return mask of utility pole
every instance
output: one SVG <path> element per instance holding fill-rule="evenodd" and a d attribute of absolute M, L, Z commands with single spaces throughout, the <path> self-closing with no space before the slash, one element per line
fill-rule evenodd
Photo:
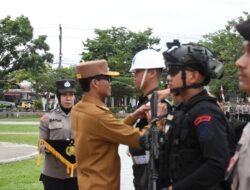
<path fill-rule="evenodd" d="M 60 31 L 59 38 L 59 63 L 58 68 L 62 67 L 61 66 L 62 58 L 62 28 L 60 23 L 59 28 L 59 33 Z"/>

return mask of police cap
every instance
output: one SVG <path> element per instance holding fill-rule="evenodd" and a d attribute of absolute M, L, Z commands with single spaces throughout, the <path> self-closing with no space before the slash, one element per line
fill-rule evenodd
<path fill-rule="evenodd" d="M 243 36 L 245 40 L 250 41 L 250 19 L 246 20 L 248 21 L 244 21 L 244 22 L 239 24 L 235 26 L 236 30 Z"/>
<path fill-rule="evenodd" d="M 104 60 L 96 60 L 92 61 L 84 62 L 78 65 L 77 65 L 76 69 L 77 75 L 77 79 L 83 79 L 96 76 L 99 75 L 117 76 L 119 75 L 119 72 L 109 71 L 109 69 L 107 61 L 103 59 Z"/>
<path fill-rule="evenodd" d="M 76 85 L 74 80 L 69 80 L 65 79 L 63 80 L 57 80 L 56 83 L 56 89 L 59 93 L 70 92 L 74 92 L 75 94 L 76 90 L 75 85 Z"/>

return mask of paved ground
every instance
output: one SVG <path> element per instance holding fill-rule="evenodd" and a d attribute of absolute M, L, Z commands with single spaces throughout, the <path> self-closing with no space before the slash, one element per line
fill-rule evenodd
<path fill-rule="evenodd" d="M 23 144 L 10 143 L 4 142 L 0 142 L 0 153 L 1 151 L 0 158 L 0 164 L 1 164 L 18 161 L 26 159 L 29 159 L 36 156 L 37 154 L 37 147 L 29 145 Z M 119 150 L 119 152 L 121 160 L 121 190 L 133 190 L 133 184 L 132 179 L 133 181 L 132 167 L 132 163 L 131 158 L 127 156 L 126 152 L 127 148 L 128 147 L 124 145 L 120 145 Z M 38 133 L 30 132 L 0 132 L 0 134 L 36 134 Z M 24 122 L 0 122 L 0 124 L 23 124 Z M 26 125 L 27 124 L 39 124 L 36 122 L 25 122 Z"/>
<path fill-rule="evenodd" d="M 0 142 L 0 153 L 1 151 L 0 158 L 0 164 L 23 160 L 25 159 L 29 159 L 37 155 L 37 147 L 29 145 L 24 144 L 20 144 L 4 142 Z"/>
<path fill-rule="evenodd" d="M 35 146 L 24 144 L 20 144 L 5 142 L 0 142 L 0 153 L 1 151 L 0 158 L 0 164 L 5 163 L 13 162 L 22 160 L 29 159 L 37 155 L 37 147 Z M 8 125 L 28 125 L 26 124 L 32 125 L 39 124 L 39 122 L 25 122 L 7 121 L 0 121 L 0 126 L 1 124 Z M 0 132 L 0 134 L 38 134 L 35 132 Z"/>

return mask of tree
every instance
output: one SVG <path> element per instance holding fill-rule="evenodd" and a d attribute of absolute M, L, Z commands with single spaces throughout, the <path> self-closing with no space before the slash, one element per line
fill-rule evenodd
<path fill-rule="evenodd" d="M 129 70 L 133 56 L 139 51 L 145 49 L 149 48 L 153 48 L 159 44 L 160 39 L 156 37 L 152 37 L 152 29 L 148 28 L 146 31 L 141 31 L 137 33 L 130 31 L 124 27 L 112 27 L 111 29 L 101 30 L 96 28 L 94 32 L 97 36 L 93 39 L 88 39 L 83 43 L 84 47 L 84 51 L 82 53 L 82 60 L 86 61 L 98 59 L 106 59 L 109 64 L 110 70 L 119 71 L 123 77 L 115 77 L 112 87 L 113 95 L 119 98 L 121 95 L 129 97 L 136 94 L 135 88 L 132 88 L 133 84 L 133 80 Z"/>
<path fill-rule="evenodd" d="M 224 74 L 223 79 L 219 81 L 217 80 L 212 80 L 209 85 L 210 91 L 218 96 L 220 91 L 220 86 L 223 85 L 224 90 L 227 94 L 234 93 L 239 91 L 238 84 L 238 79 L 235 64 L 236 61 L 242 53 L 242 42 L 243 40 L 241 36 L 237 33 L 235 29 L 235 25 L 245 20 L 250 17 L 250 16 L 247 12 L 243 12 L 244 16 L 241 16 L 236 19 L 233 19 L 227 22 L 225 28 L 216 32 L 207 34 L 203 36 L 204 40 L 199 42 L 203 45 L 210 48 L 224 63 Z"/>
<path fill-rule="evenodd" d="M 152 33 L 152 29 L 148 29 L 144 31 L 136 33 L 128 30 L 124 27 L 113 27 L 110 29 L 103 30 L 95 29 L 96 38 L 92 39 L 87 39 L 86 42 L 83 42 L 84 50 L 81 55 L 82 55 L 82 60 L 87 61 L 97 59 L 105 59 L 108 61 L 110 69 L 118 71 L 122 74 L 127 74 L 129 70 L 132 58 L 138 51 L 149 48 L 153 48 L 154 46 L 159 44 L 160 39 L 156 37 L 151 37 Z"/>
<path fill-rule="evenodd" d="M 0 79 L 6 78 L 7 75 L 14 71 L 23 69 L 38 72 L 45 68 L 45 63 L 47 62 L 49 63 L 53 61 L 53 55 L 49 53 L 49 46 L 45 42 L 47 37 L 44 35 L 39 36 L 37 39 L 33 39 L 33 29 L 28 18 L 23 16 L 18 17 L 13 21 L 10 16 L 8 16 L 0 21 L 0 69 L 1 67 L 0 74 Z"/>
<path fill-rule="evenodd" d="M 33 71 L 28 70 L 28 71 L 23 69 L 21 70 L 13 71 L 9 76 L 13 84 L 18 84 L 23 81 L 26 80 L 30 82 L 32 87 L 37 94 L 38 95 L 44 95 L 46 91 L 47 92 L 51 92 L 54 93 L 55 91 L 55 83 L 57 80 L 64 79 L 75 79 L 75 75 L 76 71 L 75 72 L 75 67 L 53 69 L 50 64 L 45 64 L 45 69 L 44 67 L 43 72 L 39 72 L 35 74 L 34 75 Z M 80 93 L 80 88 L 81 87 L 77 86 L 78 89 L 77 92 Z M 9 85 L 4 89 L 8 89 Z M 5 84 L 10 84 L 10 81 L 9 83 L 5 83 Z"/>

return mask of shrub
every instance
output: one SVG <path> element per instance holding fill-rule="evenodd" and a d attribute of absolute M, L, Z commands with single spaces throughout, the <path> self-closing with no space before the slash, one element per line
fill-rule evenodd
<path fill-rule="evenodd" d="M 39 110 L 43 109 L 43 108 L 42 104 L 41 99 L 36 99 L 33 104 L 33 109 L 35 110 Z"/>

